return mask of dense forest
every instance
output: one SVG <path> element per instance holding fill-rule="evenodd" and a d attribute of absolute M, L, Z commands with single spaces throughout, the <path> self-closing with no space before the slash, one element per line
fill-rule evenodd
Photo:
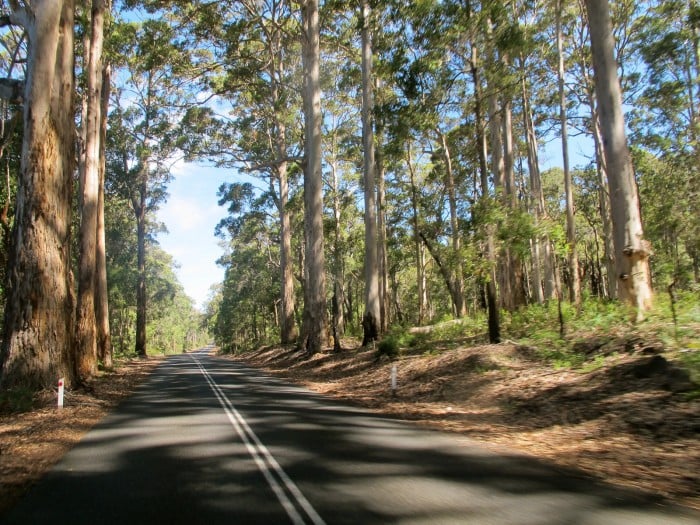
<path fill-rule="evenodd" d="M 0 362 L 2 387 L 46 387 L 62 374 L 74 383 L 85 382 L 115 354 L 183 351 L 211 334 L 223 348 L 238 348 L 272 342 L 294 344 L 312 354 L 330 345 L 339 351 L 345 334 L 375 342 L 396 325 L 418 325 L 465 317 L 480 319 L 491 343 L 501 340 L 501 317 L 537 304 L 577 312 L 587 303 L 613 301 L 628 308 L 630 321 L 642 322 L 653 303 L 653 292 L 697 298 L 700 269 L 699 191 L 700 9 L 694 0 L 636 1 L 404 1 L 336 0 L 142 1 L 6 0 L 0 3 L 0 64 L 2 199 L 2 301 L 6 304 Z M 247 174 L 250 181 L 222 185 L 217 198 L 229 213 L 216 229 L 228 248 L 219 261 L 227 271 L 201 315 L 176 280 L 173 259 L 158 247 L 155 211 L 165 200 L 173 166 L 182 159 Z"/>

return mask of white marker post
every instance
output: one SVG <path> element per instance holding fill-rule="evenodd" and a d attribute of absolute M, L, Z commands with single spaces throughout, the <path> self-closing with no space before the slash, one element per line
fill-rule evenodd
<path fill-rule="evenodd" d="M 396 395 L 397 381 L 397 365 L 393 363 L 391 370 L 391 385 L 392 395 Z"/>
<path fill-rule="evenodd" d="M 64 378 L 60 378 L 58 382 L 58 407 L 59 409 L 63 408 L 64 402 Z"/>

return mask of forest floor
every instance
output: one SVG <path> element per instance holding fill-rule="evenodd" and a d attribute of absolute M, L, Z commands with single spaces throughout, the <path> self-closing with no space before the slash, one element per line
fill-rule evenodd
<path fill-rule="evenodd" d="M 493 450 L 526 453 L 566 467 L 577 468 L 604 481 L 649 492 L 668 500 L 700 510 L 700 387 L 673 353 L 664 351 L 659 342 L 649 342 L 633 336 L 585 339 L 576 349 L 584 357 L 576 367 L 559 367 L 543 359 L 536 348 L 512 343 L 470 346 L 471 342 L 432 341 L 428 347 L 410 349 L 397 359 L 378 358 L 376 350 L 362 348 L 347 339 L 341 352 L 326 351 L 309 357 L 289 347 L 268 347 L 232 357 L 321 393 L 394 417 L 469 436 Z M 393 364 L 397 370 L 397 388 L 392 393 L 390 376 Z"/>
<path fill-rule="evenodd" d="M 87 388 L 66 392 L 62 410 L 57 408 L 57 391 L 45 391 L 20 403 L 15 399 L 0 398 L 0 517 L 7 510 L 98 422 L 113 408 L 135 390 L 161 360 L 157 357 L 119 361 L 113 371 L 101 373 Z M 32 409 L 16 412 L 10 410 L 26 403 Z"/>

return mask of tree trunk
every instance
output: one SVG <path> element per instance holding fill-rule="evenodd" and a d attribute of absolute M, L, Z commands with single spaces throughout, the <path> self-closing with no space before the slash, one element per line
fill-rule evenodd
<path fill-rule="evenodd" d="M 528 170 L 530 179 L 530 202 L 529 207 L 533 212 L 536 227 L 540 224 L 544 215 L 539 203 L 539 194 L 541 190 L 537 139 L 531 113 L 529 93 L 525 72 L 525 62 L 521 59 L 521 66 L 522 78 L 521 82 L 523 107 L 523 116 L 525 131 L 525 140 L 527 147 Z M 537 233 L 531 240 L 532 264 L 533 273 L 532 282 L 532 290 L 535 300 L 539 305 L 544 303 L 543 283 L 541 267 L 542 257 L 541 243 L 543 238 Z"/>
<path fill-rule="evenodd" d="M 306 0 L 302 5 L 302 20 L 304 32 L 303 43 L 305 133 L 304 197 L 305 209 L 304 216 L 306 279 L 302 337 L 301 346 L 310 354 L 320 351 L 327 342 L 326 325 L 326 313 L 323 223 L 322 178 L 321 168 L 322 160 L 321 130 L 322 126 L 320 76 L 320 33 L 318 0 Z"/>
<path fill-rule="evenodd" d="M 0 381 L 1 388 L 26 387 L 34 389 L 53 387 L 61 376 L 70 384 L 74 381 L 73 359 L 74 301 L 70 251 L 71 202 L 74 165 L 74 132 L 73 75 L 74 53 L 73 45 L 74 5 L 72 0 L 37 0 L 25 7 L 28 54 L 24 100 L 24 133 L 12 248 L 9 260 L 8 290 L 4 321 L 4 333 L 0 355 L 1 374 Z"/>
<path fill-rule="evenodd" d="M 113 365 L 113 352 L 110 328 L 108 297 L 108 288 L 106 262 L 106 249 L 104 203 L 105 195 L 104 188 L 106 168 L 106 161 L 105 152 L 109 101 L 111 82 L 111 69 L 109 65 L 103 68 L 102 91 L 102 103 L 100 141 L 100 162 L 97 233 L 96 288 L 95 308 L 97 329 L 97 347 L 98 357 L 102 362 L 104 367 L 110 369 Z"/>
<path fill-rule="evenodd" d="M 500 343 L 500 316 L 496 283 L 495 225 L 488 224 L 484 225 L 486 232 L 486 255 L 489 265 L 489 274 L 483 282 L 486 289 L 486 298 L 488 317 L 489 343 Z M 475 93 L 475 116 L 477 133 L 481 196 L 482 201 L 486 206 L 489 196 L 489 186 L 487 160 L 488 156 L 486 134 L 481 105 L 482 98 L 481 81 L 477 64 L 478 59 L 476 46 L 472 46 L 471 65 L 471 70 Z"/>
<path fill-rule="evenodd" d="M 380 314 L 381 318 L 380 329 L 382 333 L 387 332 L 390 320 L 391 303 L 389 293 L 388 261 L 387 248 L 386 213 L 386 187 L 381 145 L 381 135 L 378 134 L 378 142 L 379 146 L 376 151 L 377 177 L 377 218 L 378 240 L 378 251 L 377 258 L 379 267 L 380 285 Z"/>
<path fill-rule="evenodd" d="M 558 0 L 557 4 L 556 23 L 558 59 L 558 86 L 562 152 L 566 201 L 566 215 L 569 268 L 571 276 L 569 295 L 571 303 L 578 306 L 580 302 L 580 285 L 579 268 L 576 241 L 573 194 L 573 186 L 569 163 L 568 144 L 567 114 L 566 109 L 565 76 L 563 45 L 562 17 L 563 5 L 562 0 Z"/>
<path fill-rule="evenodd" d="M 506 93 L 503 103 L 503 140 L 504 154 L 503 158 L 505 189 L 505 205 L 510 209 L 512 214 L 516 213 L 518 206 L 518 198 L 515 177 L 515 163 L 512 118 L 512 102 Z M 505 274 L 503 278 L 507 284 L 506 288 L 509 303 L 507 306 L 511 311 L 527 304 L 524 292 L 522 265 L 517 251 L 512 246 L 507 246 L 504 251 Z M 504 65 L 508 65 L 508 60 L 504 58 Z"/>
<path fill-rule="evenodd" d="M 454 313 L 456 317 L 460 318 L 466 316 L 466 303 L 464 297 L 464 287 L 463 268 L 461 250 L 461 239 L 457 206 L 457 199 L 451 157 L 446 135 L 438 129 L 437 131 L 441 141 L 441 145 L 445 164 L 446 176 L 445 182 L 447 191 L 450 211 L 450 223 L 452 231 L 452 260 L 454 268 L 454 276 L 450 281 L 451 285 L 450 288 L 453 301 Z"/>
<path fill-rule="evenodd" d="M 581 54 L 581 64 L 580 68 L 584 76 L 586 96 L 591 112 L 591 132 L 594 144 L 598 184 L 599 206 L 603 232 L 604 265 L 606 269 L 607 297 L 617 299 L 617 280 L 615 267 L 612 228 L 612 221 L 610 213 L 610 198 L 602 139 L 600 121 L 598 113 L 594 83 L 589 74 L 589 65 L 585 60 L 585 54 Z"/>
<path fill-rule="evenodd" d="M 91 27 L 87 57 L 87 88 L 86 113 L 83 120 L 85 148 L 80 174 L 81 202 L 80 243 L 77 309 L 76 347 L 75 363 L 77 379 L 83 383 L 93 377 L 97 370 L 97 334 L 95 302 L 97 289 L 97 248 L 100 183 L 100 137 L 102 121 L 102 55 L 105 6 L 103 0 L 93 0 L 92 5 Z"/>
<path fill-rule="evenodd" d="M 416 270 L 416 280 L 418 304 L 418 317 L 417 321 L 419 325 L 423 324 L 426 318 L 427 308 L 427 300 L 426 281 L 424 273 L 425 265 L 424 261 L 425 259 L 423 245 L 420 237 L 419 226 L 418 195 L 415 170 L 414 168 L 410 144 L 407 144 L 407 161 L 410 177 L 411 206 L 412 212 L 412 220 Z"/>
<path fill-rule="evenodd" d="M 134 209 L 136 214 L 137 226 L 137 280 L 136 299 L 137 303 L 136 310 L 136 326 L 135 351 L 138 356 L 144 358 L 147 356 L 146 342 L 146 324 L 147 302 L 146 275 L 146 204 L 147 192 L 146 173 L 141 173 L 142 181 L 140 184 L 139 202 L 135 204 Z"/>
<path fill-rule="evenodd" d="M 275 173 L 278 185 L 279 197 L 276 201 L 278 210 L 280 229 L 281 319 L 280 328 L 280 338 L 282 344 L 294 343 L 298 337 L 296 322 L 294 315 L 295 307 L 291 220 L 290 213 L 288 209 L 289 193 L 287 151 L 287 132 L 284 120 L 276 109 L 274 117 L 276 131 L 275 140 L 276 168 Z M 269 53 L 271 58 L 270 64 L 271 96 L 274 108 L 282 107 L 280 89 L 280 84 L 284 76 L 284 61 L 279 46 L 279 35 L 271 40 Z"/>
<path fill-rule="evenodd" d="M 364 191 L 365 254 L 364 260 L 365 272 L 365 310 L 362 321 L 363 331 L 363 347 L 378 339 L 381 319 L 380 309 L 379 276 L 377 254 L 377 238 L 375 156 L 373 125 L 373 103 L 372 46 L 370 24 L 370 10 L 369 1 L 365 0 L 362 4 L 362 29 L 361 34 L 362 48 L 362 121 Z"/>
<path fill-rule="evenodd" d="M 630 304 L 636 311 L 636 320 L 641 320 L 653 301 L 648 258 L 651 253 L 650 243 L 644 239 L 637 187 L 633 171 L 630 153 L 628 148 L 622 106 L 622 96 L 614 53 L 614 45 L 608 0 L 586 0 L 588 14 L 597 99 L 599 103 L 599 113 L 604 154 L 610 187 L 616 269 L 620 299 Z"/>
<path fill-rule="evenodd" d="M 288 209 L 288 191 L 287 162 L 279 164 L 277 171 L 280 197 L 279 202 L 280 237 L 280 270 L 282 279 L 281 292 L 281 341 L 283 345 L 295 342 L 298 335 L 294 313 L 295 308 L 294 285 L 294 278 L 292 258 L 292 234 L 290 213 Z"/>
<path fill-rule="evenodd" d="M 334 220 L 333 269 L 333 289 L 332 318 L 333 340 L 334 351 L 341 351 L 340 339 L 344 334 L 344 326 L 345 324 L 343 306 L 345 301 L 344 292 L 344 275 L 343 252 L 341 244 L 342 233 L 341 212 L 341 203 L 336 162 L 334 156 L 330 166 L 332 177 L 333 214 Z M 335 155 L 335 144 L 333 144 L 334 153 Z"/>
<path fill-rule="evenodd" d="M 600 133 L 600 124 L 598 114 L 595 108 L 595 99 L 591 95 L 592 121 L 596 159 L 596 169 L 598 181 L 599 206 L 603 231 L 603 239 L 604 261 L 606 270 L 607 284 L 607 291 L 608 297 L 614 299 L 618 298 L 613 239 L 612 229 L 612 220 L 610 212 L 610 197 L 607 170 L 604 159 L 602 139 Z"/>

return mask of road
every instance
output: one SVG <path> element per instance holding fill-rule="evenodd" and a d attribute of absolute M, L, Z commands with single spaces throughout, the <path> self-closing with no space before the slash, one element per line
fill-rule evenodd
<path fill-rule="evenodd" d="M 580 474 L 564 471 L 533 459 L 515 455 L 496 455 L 460 436 L 430 431 L 333 402 L 316 394 L 269 377 L 233 361 L 210 356 L 207 348 L 170 358 L 160 365 L 138 392 L 98 425 L 1 521 L 8 524 L 125 524 L 358 524 L 421 523 L 500 524 L 635 524 L 700 524 L 700 514 L 659 504 L 647 495 L 606 487 Z"/>

